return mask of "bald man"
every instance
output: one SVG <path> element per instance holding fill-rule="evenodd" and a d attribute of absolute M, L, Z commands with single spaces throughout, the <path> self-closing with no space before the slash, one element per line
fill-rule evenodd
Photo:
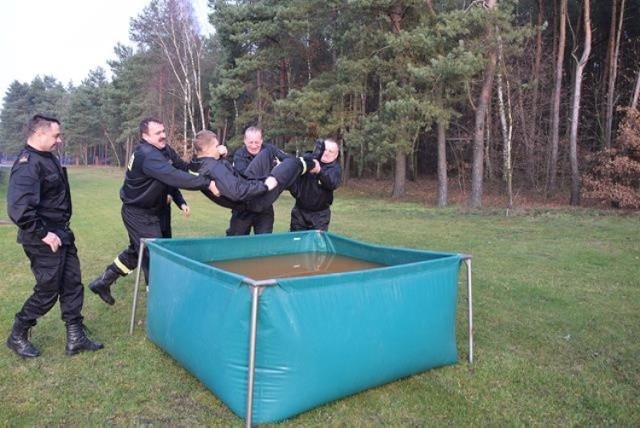
<path fill-rule="evenodd" d="M 321 145 L 322 140 L 316 141 L 316 149 L 324 147 L 318 166 L 305 175 L 301 176 L 289 189 L 296 201 L 291 213 L 290 231 L 310 230 L 328 230 L 331 217 L 331 208 L 334 190 L 338 188 L 341 183 L 341 168 L 339 160 L 339 146 L 333 139 L 325 139 Z"/>

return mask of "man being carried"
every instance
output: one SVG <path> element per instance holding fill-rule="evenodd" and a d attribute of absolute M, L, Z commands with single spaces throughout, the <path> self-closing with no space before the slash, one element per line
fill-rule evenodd
<path fill-rule="evenodd" d="M 232 209 L 248 210 L 255 213 L 261 213 L 270 210 L 273 204 L 280 194 L 294 183 L 298 177 L 317 167 L 317 162 L 310 157 L 289 157 L 282 160 L 279 164 L 272 168 L 272 159 L 268 151 L 261 151 L 247 166 L 243 176 L 233 168 L 230 162 L 222 157 L 226 152 L 226 147 L 220 146 L 216 134 L 208 130 L 204 130 L 195 135 L 194 146 L 197 157 L 188 167 L 191 172 L 215 181 L 221 196 L 216 196 L 208 191 L 202 191 L 209 199 L 221 206 Z"/>

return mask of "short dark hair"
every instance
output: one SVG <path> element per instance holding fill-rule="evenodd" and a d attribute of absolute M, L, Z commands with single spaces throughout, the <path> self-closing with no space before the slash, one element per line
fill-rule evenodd
<path fill-rule="evenodd" d="M 52 123 L 56 123 L 60 126 L 60 121 L 53 117 L 47 116 L 40 114 L 36 114 L 28 120 L 27 129 L 27 136 L 29 137 L 33 135 L 39 129 L 46 127 L 50 127 Z"/>
<path fill-rule="evenodd" d="M 147 117 L 141 121 L 139 125 L 140 137 L 144 134 L 148 133 L 149 123 L 155 123 L 162 124 L 164 123 L 160 120 L 154 117 Z"/>
<path fill-rule="evenodd" d="M 203 130 L 198 132 L 195 136 L 194 141 L 194 147 L 197 153 L 201 153 L 204 148 L 213 143 L 214 140 L 217 140 L 217 136 L 214 132 L 207 130 Z"/>

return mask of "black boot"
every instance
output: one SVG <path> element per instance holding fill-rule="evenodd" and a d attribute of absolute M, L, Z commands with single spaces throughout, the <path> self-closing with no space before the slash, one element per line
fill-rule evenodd
<path fill-rule="evenodd" d="M 306 152 L 302 156 L 298 158 L 302 164 L 302 166 L 303 164 L 301 176 L 302 175 L 308 172 L 314 168 L 315 168 L 315 163 L 311 153 L 310 152 Z"/>
<path fill-rule="evenodd" d="M 317 159 L 319 162 L 322 157 L 324 153 L 325 147 L 325 143 L 323 139 L 317 139 L 314 145 L 314 149 L 312 153 L 314 159 Z"/>
<path fill-rule="evenodd" d="M 6 345 L 18 355 L 25 358 L 31 358 L 39 356 L 40 354 L 39 350 L 28 340 L 28 334 L 29 330 L 32 326 L 24 323 L 17 319 L 16 319 L 11 333 L 7 339 Z"/>
<path fill-rule="evenodd" d="M 65 350 L 67 355 L 74 355 L 80 352 L 88 350 L 93 351 L 101 349 L 105 346 L 101 343 L 92 341 L 86 334 L 86 328 L 80 321 L 66 326 L 67 330 L 67 341 Z"/>
<path fill-rule="evenodd" d="M 118 269 L 111 263 L 105 270 L 102 275 L 90 282 L 89 287 L 91 291 L 99 295 L 100 298 L 106 303 L 110 305 L 114 305 L 115 300 L 111 294 L 110 289 L 111 286 L 121 275 Z"/>

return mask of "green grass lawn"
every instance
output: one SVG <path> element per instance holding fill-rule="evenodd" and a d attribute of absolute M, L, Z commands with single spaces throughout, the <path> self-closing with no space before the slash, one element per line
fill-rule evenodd
<path fill-rule="evenodd" d="M 457 208 L 437 209 L 414 203 L 394 203 L 345 189 L 337 191 L 331 231 L 371 243 L 473 254 L 475 363 L 467 364 L 466 304 L 465 275 L 461 268 L 457 332 L 460 363 L 435 369 L 319 407 L 282 423 L 295 426 L 354 425 L 416 426 L 469 425 L 640 425 L 640 216 L 582 209 L 534 210 L 515 216 L 505 216 L 503 211 L 466 212 Z M 84 313 L 93 338 L 105 342 L 105 350 L 68 357 L 64 353 L 64 328 L 57 305 L 33 329 L 32 341 L 43 352 L 40 358 L 22 361 L 3 344 L 0 350 L 0 421 L 1 425 L 152 425 L 177 426 L 209 425 L 240 426 L 244 423 L 189 373 L 147 339 L 142 326 L 131 336 L 127 333 L 134 279 L 133 275 L 117 282 L 114 291 L 116 306 L 108 307 L 87 289 Z M 128 243 L 120 217 L 119 189 L 124 171 L 108 169 L 70 169 L 74 209 L 72 226 L 76 234 L 85 285 Z M 0 228 L 0 332 L 3 342 L 11 329 L 13 317 L 32 289 L 34 280 L 22 249 L 15 241 L 16 227 L 2 224 Z M 223 235 L 231 212 L 212 204 L 198 193 L 184 192 L 192 208 L 192 216 L 186 220 L 174 209 L 173 229 L 175 237 Z M 276 205 L 276 231 L 287 231 L 292 198 L 285 194 Z M 6 202 L 6 171 L 0 187 L 0 197 Z M 138 318 L 144 319 L 144 294 Z M 3 201 L 0 220 L 7 218 Z"/>

